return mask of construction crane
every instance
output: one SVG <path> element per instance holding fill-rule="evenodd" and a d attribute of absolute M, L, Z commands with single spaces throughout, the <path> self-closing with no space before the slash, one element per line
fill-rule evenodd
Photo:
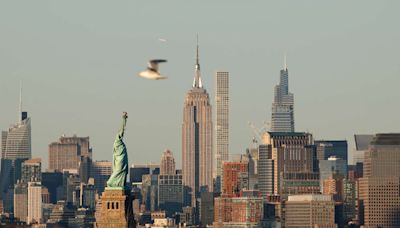
<path fill-rule="evenodd" d="M 265 120 L 262 127 L 261 128 L 257 128 L 251 121 L 248 121 L 248 123 L 253 132 L 253 138 L 252 140 L 253 144 L 257 144 L 262 141 L 262 139 L 263 135 L 268 131 L 269 122 L 268 124 Z"/>

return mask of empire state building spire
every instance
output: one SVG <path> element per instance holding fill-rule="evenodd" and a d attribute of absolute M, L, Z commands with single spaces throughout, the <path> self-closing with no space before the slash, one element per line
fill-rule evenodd
<path fill-rule="evenodd" d="M 202 82 L 200 72 L 199 54 L 198 35 L 197 34 L 197 42 L 196 57 L 195 74 L 195 76 L 193 82 L 193 88 L 202 88 Z"/>

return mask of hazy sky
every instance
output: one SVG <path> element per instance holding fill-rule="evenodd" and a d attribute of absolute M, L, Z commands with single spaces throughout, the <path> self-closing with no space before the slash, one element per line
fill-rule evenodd
<path fill-rule="evenodd" d="M 167 147 L 173 151 L 179 167 L 181 166 L 181 125 L 184 96 L 191 86 L 194 73 L 196 33 L 200 36 L 200 60 L 203 83 L 214 103 L 214 75 L 217 70 L 230 71 L 230 153 L 241 153 L 250 145 L 252 136 L 248 120 L 260 126 L 264 120 L 270 121 L 273 88 L 279 79 L 279 72 L 283 64 L 283 53 L 287 51 L 290 90 L 295 96 L 295 115 L 296 131 L 311 131 L 316 139 L 349 139 L 349 152 L 354 149 L 353 133 L 399 132 L 400 38 L 400 1 L 184 1 L 0 1 L 0 129 L 5 130 L 17 119 L 19 81 L 23 80 L 23 107 L 32 118 L 33 157 L 42 157 L 47 168 L 48 144 L 59 139 L 60 134 L 90 136 L 95 160 L 112 159 L 112 144 L 119 125 L 122 111 L 127 111 L 129 115 L 126 137 L 130 163 L 159 162 L 162 151 Z M 171 79 L 162 81 L 149 81 L 136 76 L 150 58 L 165 58 L 169 61 L 160 68 Z M 164 38 L 168 42 L 160 42 L 158 38 Z"/>

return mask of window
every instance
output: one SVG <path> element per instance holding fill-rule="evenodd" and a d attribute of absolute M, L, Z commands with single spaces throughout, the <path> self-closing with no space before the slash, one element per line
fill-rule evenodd
<path fill-rule="evenodd" d="M 114 202 L 112 202 L 112 209 L 115 209 L 114 204 Z"/>

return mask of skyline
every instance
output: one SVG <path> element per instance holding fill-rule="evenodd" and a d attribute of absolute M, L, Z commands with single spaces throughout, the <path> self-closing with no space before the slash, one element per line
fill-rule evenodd
<path fill-rule="evenodd" d="M 296 26 L 280 26 L 269 21 L 275 14 L 264 15 L 262 22 L 276 26 L 270 28 L 273 32 L 257 32 L 258 23 L 250 28 L 241 27 L 241 32 L 255 34 L 248 40 L 242 35 L 223 20 L 212 23 L 223 4 L 216 2 L 216 8 L 211 11 L 210 19 L 190 19 L 197 27 L 173 35 L 177 28 L 173 27 L 169 33 L 167 26 L 157 34 L 146 28 L 153 24 L 155 19 L 149 19 L 148 26 L 139 27 L 146 31 L 136 37 L 134 31 L 125 31 L 126 27 L 122 26 L 110 30 L 110 25 L 130 25 L 122 20 L 130 15 L 123 9 L 120 17 L 110 19 L 104 32 L 99 25 L 104 22 L 100 11 L 91 15 L 101 22 L 85 17 L 83 9 L 77 9 L 77 19 L 73 18 L 71 9 L 61 3 L 49 4 L 48 8 L 40 9 L 42 2 L 35 6 L 44 14 L 28 22 L 15 11 L 0 7 L 0 25 L 5 35 L 0 46 L 0 105 L 1 109 L 0 128 L 5 130 L 16 121 L 19 99 L 19 80 L 24 82 L 23 108 L 32 118 L 32 157 L 43 157 L 43 168 L 47 167 L 48 145 L 56 140 L 64 133 L 68 136 L 75 134 L 82 137 L 90 136 L 94 160 L 111 160 L 113 136 L 119 113 L 109 112 L 116 109 L 130 113 L 132 125 L 127 129 L 127 145 L 131 163 L 158 162 L 163 151 L 168 147 L 175 155 L 177 165 L 181 165 L 180 130 L 184 95 L 190 87 L 193 75 L 195 34 L 199 32 L 203 83 L 214 103 L 214 77 L 216 70 L 230 71 L 231 112 L 230 121 L 230 154 L 242 153 L 251 144 L 252 134 L 246 122 L 253 121 L 258 126 L 265 120 L 269 121 L 274 86 L 279 80 L 279 71 L 282 65 L 283 53 L 287 50 L 291 90 L 296 96 L 296 131 L 310 131 L 316 139 L 349 139 L 349 156 L 354 148 L 353 133 L 397 132 L 399 127 L 394 124 L 399 110 L 397 103 L 400 96 L 395 90 L 399 81 L 399 61 L 396 55 L 400 50 L 398 42 L 399 32 L 392 29 L 396 23 L 395 11 L 397 3 L 364 3 L 370 7 L 363 12 L 356 12 L 364 18 L 358 18 L 350 14 L 351 6 L 337 21 L 341 26 L 331 25 L 319 32 L 312 30 L 318 23 L 302 18 L 298 23 L 307 21 L 311 24 L 302 28 L 312 34 L 290 39 L 288 35 L 295 35 L 298 31 Z M 155 83 L 142 80 L 135 75 L 142 69 L 150 55 L 170 56 L 163 70 L 169 78 L 168 82 Z M 279 22 L 285 25 L 294 24 L 295 13 Z M 243 18 L 242 25 L 253 23 L 257 17 L 249 14 L 250 19 Z M 26 28 L 32 23 L 39 23 L 36 32 Z M 232 14 L 227 19 L 234 19 L 234 12 L 238 12 L 241 4 L 236 4 Z M 29 16 L 33 13 L 27 7 L 19 13 Z M 171 26 L 178 20 L 175 16 L 165 22 Z M 293 3 L 287 10 L 293 13 L 299 3 Z M 215 29 L 225 25 L 228 32 L 219 32 Z M 311 12 L 315 16 L 320 14 L 314 10 L 322 5 L 316 4 Z M 157 42 L 160 35 L 169 41 L 163 43 Z M 136 11 L 132 19 L 140 19 L 140 13 Z M 52 10 L 62 14 L 53 19 Z M 329 18 L 322 17 L 322 21 L 333 23 Z M 333 7 L 332 14 L 343 10 Z M 18 7 L 18 3 L 8 3 L 10 7 Z M 277 4 L 279 9 L 284 9 L 285 3 Z M 77 25 L 75 20 L 82 20 L 84 25 Z M 154 14 L 161 13 L 161 17 L 167 14 L 157 10 Z M 113 47 L 118 40 L 123 45 Z M 103 34 L 106 30 L 117 35 Z M 67 12 L 61 10 L 61 6 L 67 7 Z M 163 110 L 164 116 L 160 117 L 159 110 Z M 259 75 L 260 65 L 264 72 Z M 80 55 L 73 59 L 74 52 Z M 354 17 L 342 25 L 350 16 Z M 185 23 L 177 23 L 186 28 Z M 70 30 L 76 33 L 68 35 Z M 133 25 L 140 25 L 133 20 Z M 160 143 L 152 145 L 155 140 Z M 10 17 L 15 20 L 4 20 Z M 354 7 L 357 3 L 349 3 Z"/>

